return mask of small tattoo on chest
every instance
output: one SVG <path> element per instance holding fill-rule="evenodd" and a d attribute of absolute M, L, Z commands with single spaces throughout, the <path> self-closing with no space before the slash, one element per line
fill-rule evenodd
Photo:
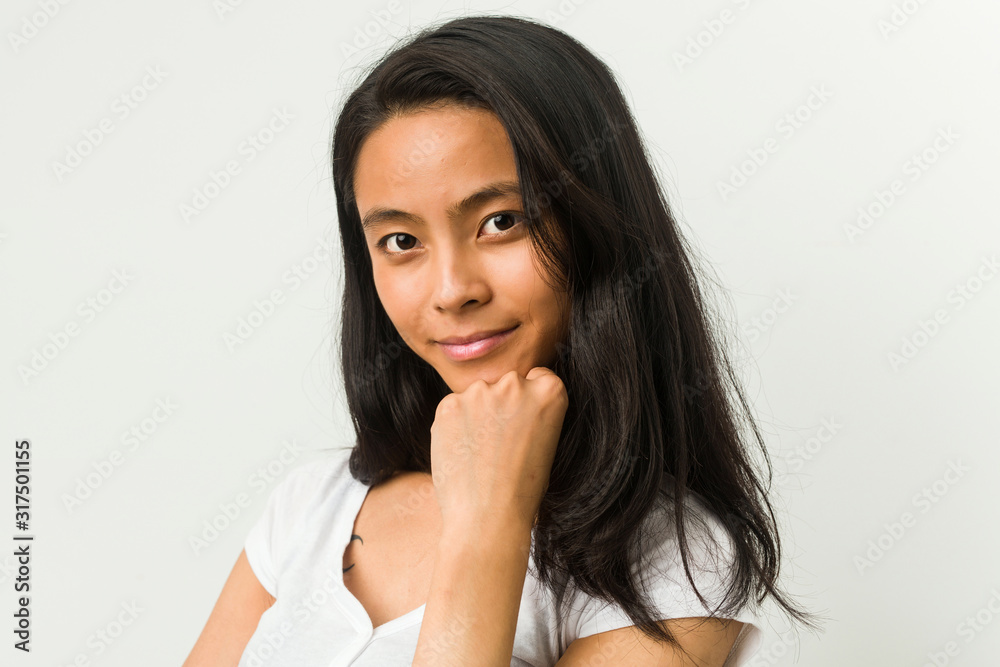
<path fill-rule="evenodd" d="M 353 534 L 352 533 L 350 541 L 353 542 L 354 539 L 357 539 L 361 541 L 361 542 L 363 546 L 363 540 L 359 535 Z M 343 569 L 343 573 L 345 573 L 356 565 L 352 563 L 349 567 Z"/>

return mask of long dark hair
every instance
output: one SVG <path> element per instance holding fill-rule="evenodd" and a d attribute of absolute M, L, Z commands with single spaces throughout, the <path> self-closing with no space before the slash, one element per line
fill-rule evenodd
<path fill-rule="evenodd" d="M 672 635 L 664 630 L 633 576 L 642 573 L 646 520 L 660 501 L 668 500 L 686 575 L 702 603 L 709 606 L 690 574 L 684 499 L 693 494 L 717 517 L 731 539 L 733 568 L 726 595 L 711 614 L 725 619 L 769 595 L 798 621 L 817 629 L 813 615 L 795 606 L 777 587 L 781 552 L 775 515 L 743 441 L 755 440 L 767 464 L 769 489 L 772 472 L 761 435 L 710 318 L 687 247 L 656 178 L 634 119 L 611 71 L 578 41 L 554 28 L 516 17 L 470 16 L 425 28 L 383 57 L 348 96 L 333 128 L 332 169 L 345 269 L 340 352 L 346 396 L 357 439 L 348 461 L 352 476 L 374 486 L 399 471 L 431 472 L 430 429 L 438 403 L 450 390 L 436 371 L 403 343 L 379 301 L 353 190 L 353 175 L 361 145 L 374 130 L 397 115 L 443 103 L 490 110 L 499 118 L 513 147 L 529 235 L 536 255 L 567 289 L 572 303 L 569 332 L 552 369 L 563 381 L 571 399 L 535 530 L 532 554 L 539 582 L 561 592 L 570 578 L 581 592 L 620 605 L 646 635 L 676 645 Z"/>

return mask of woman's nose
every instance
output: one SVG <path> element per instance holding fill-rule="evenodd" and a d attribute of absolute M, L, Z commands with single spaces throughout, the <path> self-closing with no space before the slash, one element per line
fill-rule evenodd
<path fill-rule="evenodd" d="M 432 274 L 431 278 L 434 286 L 434 306 L 439 309 L 457 312 L 470 302 L 486 303 L 490 297 L 490 287 L 484 270 L 476 257 L 476 249 L 451 246 L 439 250 L 428 266 Z"/>

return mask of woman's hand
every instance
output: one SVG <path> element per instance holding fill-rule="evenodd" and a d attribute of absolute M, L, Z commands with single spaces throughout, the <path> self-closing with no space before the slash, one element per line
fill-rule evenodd
<path fill-rule="evenodd" d="M 432 478 L 445 529 L 478 526 L 492 522 L 516 522 L 530 532 L 548 484 L 550 472 L 568 404 L 568 394 L 562 380 L 547 367 L 534 367 L 523 377 L 514 369 L 492 384 L 477 379 L 464 392 L 447 394 L 439 403 L 431 429 Z"/>

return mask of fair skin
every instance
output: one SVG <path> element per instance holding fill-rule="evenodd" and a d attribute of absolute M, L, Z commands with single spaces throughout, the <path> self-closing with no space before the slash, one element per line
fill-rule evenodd
<path fill-rule="evenodd" d="M 549 367 L 556 358 L 556 343 L 563 339 L 570 307 L 565 292 L 551 289 L 533 259 L 523 216 L 512 147 L 492 113 L 444 108 L 393 118 L 371 134 L 361 149 L 355 172 L 355 195 L 372 263 L 374 283 L 384 309 L 407 346 L 434 368 L 454 392 L 461 393 L 477 378 L 493 384 L 507 371 L 516 370 L 523 378 L 532 367 Z M 501 351 L 473 361 L 452 362 L 434 341 L 475 331 L 507 329 L 518 326 Z M 506 184 L 507 193 L 479 197 L 453 219 L 447 209 L 490 185 Z"/>
<path fill-rule="evenodd" d="M 533 258 L 525 229 L 512 148 L 498 119 L 492 113 L 445 105 L 393 118 L 372 133 L 361 148 L 355 173 L 355 195 L 360 217 L 373 223 L 364 229 L 376 288 L 386 313 L 409 348 L 438 372 L 452 390 L 439 404 L 431 430 L 432 475 L 413 482 L 434 485 L 427 511 L 439 517 L 428 595 L 413 665 L 509 665 L 528 562 L 532 525 L 545 490 L 569 397 L 560 379 L 548 369 L 556 357 L 556 343 L 564 339 L 569 313 L 568 300 Z M 628 627 L 575 640 L 556 667 L 579 667 L 592 664 L 691 667 L 722 666 L 742 624 L 712 619 L 673 619 L 663 621 L 694 661 Z M 259 587 L 242 554 L 185 667 L 236 663 L 260 615 L 273 600 Z M 514 327 L 503 342 L 479 358 L 458 360 L 448 357 L 439 341 L 445 337 Z"/>

